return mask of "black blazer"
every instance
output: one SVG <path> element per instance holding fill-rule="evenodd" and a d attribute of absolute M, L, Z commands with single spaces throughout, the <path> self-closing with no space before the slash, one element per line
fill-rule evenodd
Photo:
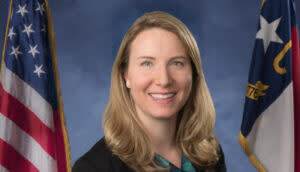
<path fill-rule="evenodd" d="M 103 137 L 102 139 L 97 142 L 88 152 L 76 161 L 72 169 L 72 172 L 135 172 L 132 170 L 123 162 L 115 155 L 113 154 L 107 146 Z M 220 159 L 212 171 L 215 172 L 226 172 L 226 168 L 222 148 L 220 154 Z M 199 172 L 204 171 L 200 169 L 198 169 Z"/>

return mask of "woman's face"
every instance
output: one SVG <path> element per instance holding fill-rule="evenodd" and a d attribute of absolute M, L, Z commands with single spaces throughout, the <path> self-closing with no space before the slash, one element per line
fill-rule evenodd
<path fill-rule="evenodd" d="M 132 42 L 130 51 L 128 68 L 124 75 L 126 82 L 126 86 L 130 89 L 130 93 L 134 101 L 138 116 L 141 118 L 169 119 L 172 117 L 176 117 L 178 112 L 183 106 L 187 100 L 190 94 L 192 86 L 192 70 L 190 58 L 187 55 L 183 45 L 177 36 L 173 33 L 160 28 L 153 28 L 140 32 Z"/>

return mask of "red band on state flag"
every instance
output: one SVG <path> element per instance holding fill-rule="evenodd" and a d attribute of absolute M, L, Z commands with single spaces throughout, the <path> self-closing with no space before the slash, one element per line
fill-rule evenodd
<path fill-rule="evenodd" d="M 15 150 L 15 149 L 1 139 L 0 140 L 0 151 L 3 156 L 0 156 L 0 165 L 4 167 L 11 172 L 38 172 L 40 171 L 25 158 L 16 151 Z"/>
<path fill-rule="evenodd" d="M 65 147 L 64 138 L 62 131 L 61 121 L 59 112 L 56 110 L 53 111 L 53 112 L 55 124 L 56 136 L 56 146 L 57 152 L 59 152 L 61 153 L 57 155 L 56 160 L 57 158 L 57 163 L 58 171 L 61 172 L 67 172 L 67 168 L 66 153 Z"/>
<path fill-rule="evenodd" d="M 296 172 L 300 171 L 300 147 L 297 145 L 300 145 L 300 62 L 299 43 L 299 39 L 298 35 L 299 35 L 297 27 L 293 27 L 292 30 L 292 50 L 293 74 L 292 73 L 293 79 L 293 84 L 294 90 L 293 88 L 294 94 L 294 125 L 295 131 L 294 129 L 295 139 L 295 150 L 294 154 L 295 160 L 294 158 L 295 166 L 295 172 Z"/>
<path fill-rule="evenodd" d="M 57 159 L 55 157 L 55 145 L 54 147 L 55 134 L 44 124 L 42 122 L 36 115 L 21 103 L 9 94 L 4 90 L 3 89 L 2 85 L 0 83 L 0 112 L 12 121 L 17 125 L 24 131 L 40 144 L 40 145 L 53 159 Z"/>

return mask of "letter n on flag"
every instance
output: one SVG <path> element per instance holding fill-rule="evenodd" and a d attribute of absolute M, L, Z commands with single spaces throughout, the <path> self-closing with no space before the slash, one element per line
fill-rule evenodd
<path fill-rule="evenodd" d="M 68 139 L 63 111 L 61 94 L 60 90 L 56 56 L 55 52 L 54 35 L 50 12 L 47 0 L 9 0 L 8 18 L 6 26 L 6 32 L 1 64 L 0 85 L 0 172 L 70 172 L 71 170 Z"/>
<path fill-rule="evenodd" d="M 252 163 L 259 171 L 280 172 L 300 172 L 300 70 L 300 63 L 299 48 L 298 31 L 296 26 L 295 5 L 294 0 L 263 0 L 261 8 L 259 22 L 249 75 L 247 90 L 242 123 L 239 135 L 239 142 Z"/>

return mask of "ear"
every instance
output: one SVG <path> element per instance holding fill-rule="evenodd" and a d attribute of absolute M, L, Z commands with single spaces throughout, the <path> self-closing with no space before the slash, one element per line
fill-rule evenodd
<path fill-rule="evenodd" d="M 124 77 L 127 89 L 128 88 L 130 88 L 130 80 L 128 78 L 128 71 L 125 71 L 124 73 Z"/>

